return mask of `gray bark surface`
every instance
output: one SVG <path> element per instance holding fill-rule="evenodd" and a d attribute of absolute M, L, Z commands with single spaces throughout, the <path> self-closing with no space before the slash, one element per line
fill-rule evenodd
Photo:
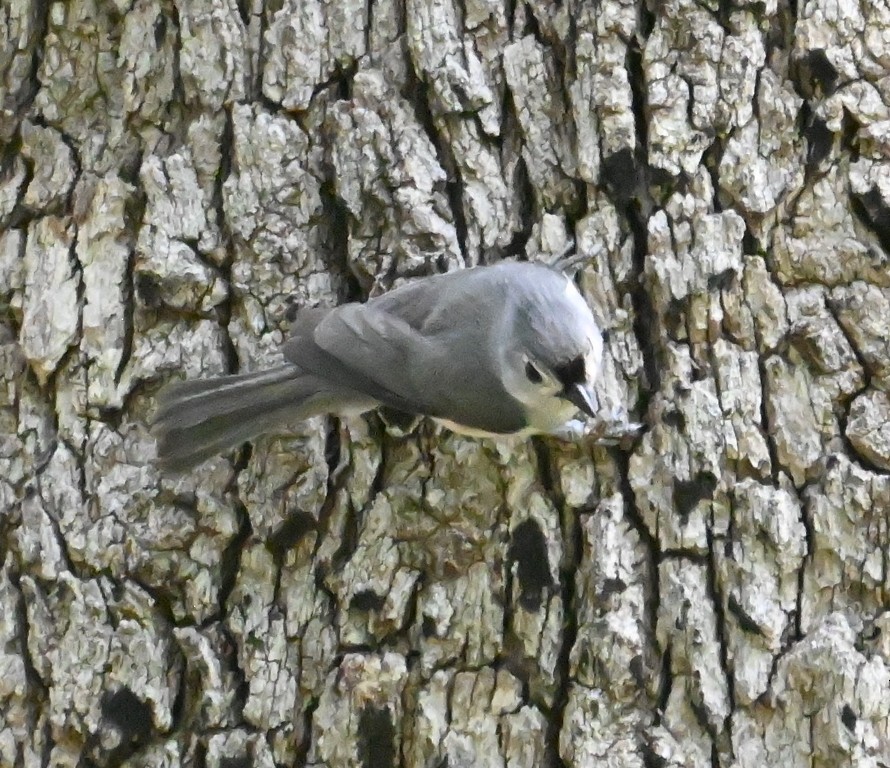
<path fill-rule="evenodd" d="M 890 766 L 890 6 L 883 0 L 695 0 L 507 3 L 441 0 L 363 3 L 328 0 L 134 0 L 130 2 L 7 0 L 0 9 L 0 768 L 51 766 L 464 768 L 611 767 L 829 768 Z M 636 444 L 613 447 L 541 439 L 509 445 L 460 437 L 426 423 L 398 426 L 376 417 L 296 423 L 179 478 L 159 474 L 148 425 L 164 382 L 277 364 L 293 308 L 367 297 L 411 277 L 518 256 L 547 261 L 576 257 L 580 283 L 608 340 L 598 398 L 602 408 L 647 422 Z"/>

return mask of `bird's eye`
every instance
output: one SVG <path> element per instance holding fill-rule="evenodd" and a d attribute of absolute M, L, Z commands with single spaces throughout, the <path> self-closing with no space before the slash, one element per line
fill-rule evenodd
<path fill-rule="evenodd" d="M 527 377 L 533 384 L 539 384 L 543 381 L 543 377 L 539 370 L 530 362 L 526 362 L 525 371 Z"/>

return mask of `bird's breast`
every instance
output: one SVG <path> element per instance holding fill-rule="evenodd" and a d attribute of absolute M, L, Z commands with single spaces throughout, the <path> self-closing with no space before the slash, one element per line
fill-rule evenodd
<path fill-rule="evenodd" d="M 539 433 L 552 433 L 576 416 L 578 410 L 576 406 L 563 398 L 553 397 L 539 403 L 532 407 L 526 406 L 526 417 L 528 424 L 528 433 L 532 434 Z"/>

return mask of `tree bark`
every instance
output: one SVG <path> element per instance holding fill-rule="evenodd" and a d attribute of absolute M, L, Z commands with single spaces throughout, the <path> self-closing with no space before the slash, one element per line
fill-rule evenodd
<path fill-rule="evenodd" d="M 0 17 L 0 766 L 304 766 L 532 768 L 551 766 L 786 768 L 890 765 L 890 11 L 884 0 L 718 0 L 499 2 L 302 0 L 137 0 L 126 2 L 6 0 Z M 536 439 L 512 447 L 373 417 L 302 422 L 175 479 L 157 472 L 149 426 L 158 389 L 168 380 L 274 365 L 294 307 L 366 298 L 409 278 L 514 257 L 549 261 L 577 257 L 579 281 L 608 339 L 598 398 L 604 413 L 626 412 L 648 425 L 635 445 L 614 447 Z"/>

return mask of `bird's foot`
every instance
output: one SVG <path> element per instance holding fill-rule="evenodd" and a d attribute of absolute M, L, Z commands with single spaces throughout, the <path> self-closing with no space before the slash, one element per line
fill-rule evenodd
<path fill-rule="evenodd" d="M 577 419 L 567 422 L 552 433 L 556 437 L 567 441 L 590 440 L 602 445 L 619 445 L 625 448 L 644 431 L 645 425 L 641 423 L 629 421 L 625 411 L 617 409 L 606 416 L 599 416 L 592 420 L 584 421 Z"/>

